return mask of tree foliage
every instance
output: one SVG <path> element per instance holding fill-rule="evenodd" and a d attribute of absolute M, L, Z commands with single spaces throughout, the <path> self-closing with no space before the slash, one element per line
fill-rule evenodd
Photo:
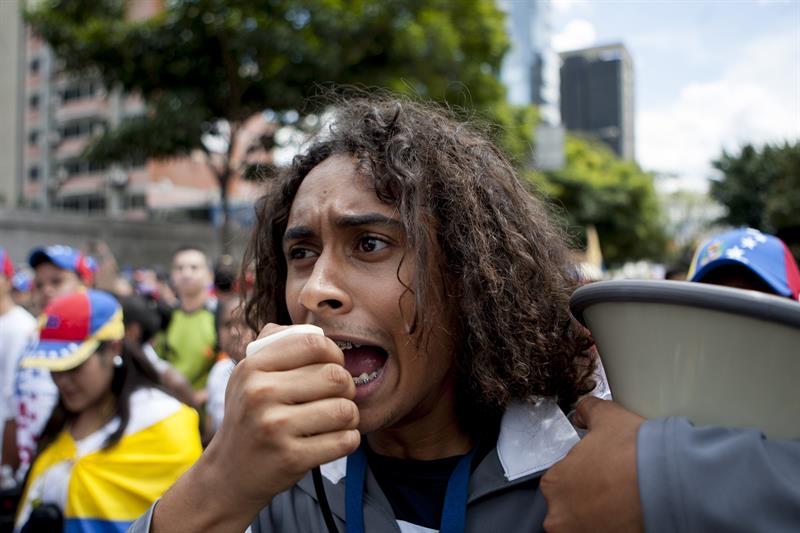
<path fill-rule="evenodd" d="M 142 21 L 125 18 L 125 2 L 118 0 L 50 0 L 37 3 L 27 20 L 50 43 L 69 71 L 97 69 L 107 83 L 140 92 L 148 102 L 166 93 L 194 94 L 212 118 L 241 120 L 268 107 L 276 110 L 302 109 L 314 83 L 329 82 L 374 85 L 457 103 L 464 100 L 465 91 L 476 105 L 499 100 L 504 92 L 496 76 L 507 43 L 502 15 L 489 0 L 399 0 L 394 2 L 327 0 L 175 0 L 166 2 L 164 12 Z"/>
<path fill-rule="evenodd" d="M 148 104 L 147 114 L 129 120 L 94 143 L 89 154 L 96 159 L 119 161 L 185 154 L 195 149 L 206 150 L 200 138 L 222 120 L 230 125 L 230 139 L 247 118 L 268 108 L 279 113 L 296 109 L 301 115 L 317 111 L 307 99 L 323 83 L 376 86 L 483 112 L 489 119 L 503 121 L 513 131 L 530 118 L 530 111 L 516 110 L 504 103 L 505 93 L 498 77 L 501 60 L 508 46 L 503 16 L 491 0 L 189 0 L 166 0 L 162 12 L 140 21 L 129 17 L 130 0 L 44 0 L 32 4 L 26 15 L 30 24 L 53 48 L 69 73 L 96 72 L 109 87 L 140 94 Z M 233 143 L 229 143 L 229 153 L 213 165 L 225 205 L 228 179 L 235 172 L 230 159 Z M 500 140 L 518 153 L 523 142 L 501 133 Z"/>
<path fill-rule="evenodd" d="M 604 259 L 609 266 L 618 265 L 626 261 L 646 258 L 660 260 L 664 256 L 667 240 L 659 202 L 655 192 L 652 175 L 643 171 L 636 163 L 620 159 L 604 145 L 572 136 L 567 136 L 565 148 L 566 164 L 562 170 L 548 173 L 535 173 L 531 177 L 563 210 L 564 221 L 570 231 L 582 238 L 586 226 L 591 224 L 597 227 Z"/>
<path fill-rule="evenodd" d="M 712 181 L 710 190 L 712 197 L 728 209 L 722 221 L 733 226 L 750 226 L 779 236 L 791 246 L 796 257 L 800 252 L 800 141 L 792 144 L 787 142 L 782 145 L 765 145 L 760 149 L 750 144 L 745 145 L 738 153 L 723 152 L 712 164 L 721 173 L 721 177 Z"/>

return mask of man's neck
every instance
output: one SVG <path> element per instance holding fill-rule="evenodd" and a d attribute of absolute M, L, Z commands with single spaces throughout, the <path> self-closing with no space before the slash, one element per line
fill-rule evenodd
<path fill-rule="evenodd" d="M 210 297 L 210 292 L 204 290 L 192 295 L 181 295 L 180 300 L 180 306 L 183 311 L 188 312 L 192 312 L 202 308 Z"/>
<path fill-rule="evenodd" d="M 16 306 L 15 302 L 13 300 L 8 294 L 4 296 L 0 297 L 0 316 L 4 315 Z"/>
<path fill-rule="evenodd" d="M 433 405 L 426 415 L 407 422 L 402 422 L 389 428 L 370 433 L 367 438 L 371 449 L 381 455 L 392 457 L 422 460 L 432 460 L 466 454 L 474 444 L 469 434 L 460 428 L 456 414 L 454 394 L 450 393 L 445 396 L 432 399 Z"/>

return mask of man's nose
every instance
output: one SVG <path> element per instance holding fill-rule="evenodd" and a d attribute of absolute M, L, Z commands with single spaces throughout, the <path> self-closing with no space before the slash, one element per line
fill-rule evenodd
<path fill-rule="evenodd" d="M 317 259 L 311 273 L 305 282 L 299 296 L 299 303 L 310 312 L 315 313 L 333 312 L 337 314 L 347 313 L 352 308 L 352 300 L 346 286 L 345 279 L 346 275 L 343 268 L 330 253 L 323 252 Z"/>

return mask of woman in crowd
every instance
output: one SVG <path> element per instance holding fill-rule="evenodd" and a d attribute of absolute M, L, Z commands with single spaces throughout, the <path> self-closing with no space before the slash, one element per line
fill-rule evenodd
<path fill-rule="evenodd" d="M 40 320 L 39 340 L 24 356 L 22 366 L 48 369 L 58 389 L 59 399 L 40 439 L 37 454 L 27 480 L 14 531 L 30 532 L 63 530 L 73 532 L 124 531 L 129 523 L 149 507 L 201 454 L 197 413 L 160 389 L 157 373 L 136 346 L 123 340 L 124 330 L 121 307 L 111 295 L 98 291 L 88 290 L 59 298 L 48 304 Z"/>

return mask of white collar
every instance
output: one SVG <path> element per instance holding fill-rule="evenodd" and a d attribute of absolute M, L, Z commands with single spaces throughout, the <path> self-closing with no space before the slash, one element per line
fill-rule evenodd
<path fill-rule="evenodd" d="M 507 480 L 511 481 L 548 468 L 565 456 L 570 449 L 579 441 L 578 434 L 562 411 L 552 399 L 542 399 L 533 404 L 516 403 L 509 406 L 503 416 L 497 443 L 497 452 Z M 331 483 L 336 484 L 346 475 L 346 456 L 320 466 L 321 472 Z"/>
<path fill-rule="evenodd" d="M 511 481 L 533 473 L 545 470 L 564 457 L 579 440 L 578 434 L 563 412 L 552 399 L 540 399 L 534 404 L 515 403 L 509 406 L 503 416 L 497 444 L 497 453 L 506 478 Z"/>

